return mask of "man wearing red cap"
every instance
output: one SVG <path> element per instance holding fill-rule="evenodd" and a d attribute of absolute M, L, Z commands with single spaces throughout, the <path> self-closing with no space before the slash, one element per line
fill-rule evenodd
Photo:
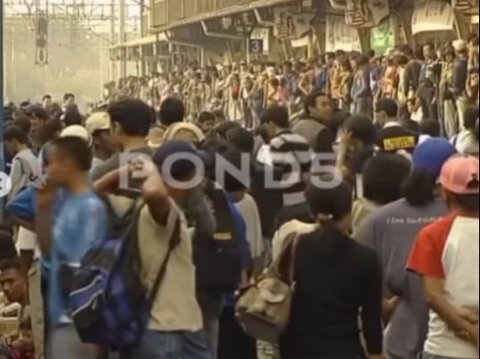
<path fill-rule="evenodd" d="M 417 273 L 423 277 L 428 302 L 431 308 L 429 331 L 424 348 L 424 359 L 469 359 L 478 358 L 479 332 L 478 320 L 479 306 L 479 186 L 479 159 L 469 156 L 455 156 L 444 165 L 440 178 L 444 198 L 451 212 L 448 216 L 425 228 L 420 234 L 413 249 L 408 265 L 408 269 Z"/>

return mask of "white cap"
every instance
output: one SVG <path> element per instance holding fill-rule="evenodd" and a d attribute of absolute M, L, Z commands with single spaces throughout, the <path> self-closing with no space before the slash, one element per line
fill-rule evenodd
<path fill-rule="evenodd" d="M 96 131 L 101 130 L 109 130 L 110 128 L 110 118 L 108 114 L 108 113 L 101 111 L 103 112 L 98 112 L 94 113 L 86 120 L 85 127 L 88 133 L 89 133 L 91 137 Z"/>
<path fill-rule="evenodd" d="M 468 49 L 468 45 L 466 41 L 461 39 L 460 39 L 453 41 L 452 46 L 453 44 L 454 49 L 458 52 L 460 51 L 464 51 Z"/>
<path fill-rule="evenodd" d="M 74 125 L 66 127 L 61 133 L 60 136 L 61 138 L 70 137 L 74 137 L 79 138 L 83 140 L 89 144 L 91 144 L 91 137 L 87 130 L 83 127 L 79 125 Z"/>

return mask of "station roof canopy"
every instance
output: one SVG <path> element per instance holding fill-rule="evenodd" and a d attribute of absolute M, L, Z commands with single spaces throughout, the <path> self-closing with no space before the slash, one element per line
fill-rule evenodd
<path fill-rule="evenodd" d="M 133 47 L 149 45 L 153 44 L 157 42 L 166 42 L 169 40 L 164 32 L 159 32 L 159 33 L 152 35 L 147 36 L 140 38 L 135 39 L 122 43 L 113 46 L 113 48 L 129 48 Z"/>
<path fill-rule="evenodd" d="M 254 9 L 268 7 L 291 2 L 294 0 L 255 0 L 247 4 L 244 3 L 240 5 L 229 6 L 218 10 L 205 13 L 198 14 L 198 15 L 173 21 L 167 24 L 155 27 L 155 31 L 163 31 L 177 27 L 199 22 L 215 18 L 227 16 L 244 12 L 254 10 Z"/>

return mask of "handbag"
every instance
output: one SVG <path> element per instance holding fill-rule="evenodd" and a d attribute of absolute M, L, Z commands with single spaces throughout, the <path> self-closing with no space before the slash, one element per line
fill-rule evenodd
<path fill-rule="evenodd" d="M 242 289 L 238 297 L 235 309 L 238 321 L 248 335 L 258 340 L 273 343 L 278 343 L 289 322 L 291 310 L 291 305 L 295 289 L 294 275 L 295 261 L 295 257 L 299 236 L 295 233 L 286 238 L 282 253 L 256 282 Z"/>

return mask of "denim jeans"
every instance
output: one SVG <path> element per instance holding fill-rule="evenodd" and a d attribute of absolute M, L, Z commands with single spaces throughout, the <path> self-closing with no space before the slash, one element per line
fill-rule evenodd
<path fill-rule="evenodd" d="M 163 332 L 148 330 L 144 335 L 141 341 L 137 344 L 131 347 L 123 349 L 120 354 L 120 359 L 212 359 L 208 349 L 203 331 L 195 333 L 175 332 Z"/>
<path fill-rule="evenodd" d="M 50 332 L 49 339 L 48 354 L 47 358 L 52 359 L 59 359 L 63 358 L 74 359 L 94 359 L 98 358 L 101 352 L 97 346 L 82 343 L 73 325 L 66 325 L 54 329 Z"/>
<path fill-rule="evenodd" d="M 419 359 L 470 359 L 468 358 L 458 358 L 460 357 L 455 358 L 451 357 L 441 356 L 436 355 L 427 353 L 424 353 L 420 355 Z"/>
<path fill-rule="evenodd" d="M 209 347 L 212 355 L 212 359 L 217 359 L 219 331 L 219 320 L 223 307 L 223 294 L 209 293 L 205 291 L 199 291 L 197 294 L 197 299 L 201 308 L 206 336 Z"/>
<path fill-rule="evenodd" d="M 207 343 L 207 336 L 204 330 L 193 333 L 185 333 L 182 343 L 182 359 L 212 359 L 212 354 L 210 349 Z"/>

